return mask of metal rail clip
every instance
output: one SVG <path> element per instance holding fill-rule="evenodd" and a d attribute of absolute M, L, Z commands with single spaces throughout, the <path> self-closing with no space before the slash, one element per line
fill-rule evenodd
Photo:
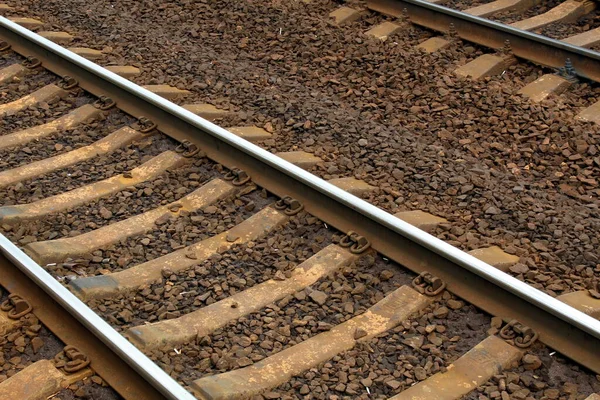
<path fill-rule="evenodd" d="M 132 128 L 144 134 L 150 133 L 151 132 L 155 129 L 157 128 L 157 124 L 148 118 L 143 116 L 140 116 L 137 121 Z"/>
<path fill-rule="evenodd" d="M 200 149 L 198 146 L 190 142 L 191 141 L 184 140 L 176 147 L 175 152 L 178 153 L 187 158 L 191 157 L 199 153 Z"/>
<path fill-rule="evenodd" d="M 111 108 L 116 105 L 116 102 L 109 97 L 107 96 L 100 96 L 93 104 L 93 106 L 101 110 L 107 110 Z"/>
<path fill-rule="evenodd" d="M 577 72 L 574 67 L 570 58 L 567 58 L 564 66 L 559 68 L 557 74 L 559 76 L 565 79 L 572 84 L 577 83 L 578 79 L 577 76 Z"/>
<path fill-rule="evenodd" d="M 0 305 L 0 309 L 3 311 L 8 312 L 8 317 L 12 319 L 18 319 L 32 311 L 32 307 L 30 303 L 17 294 L 10 294 L 7 299 Z"/>
<path fill-rule="evenodd" d="M 345 236 L 340 239 L 339 245 L 344 248 L 349 248 L 350 252 L 354 254 L 360 254 L 367 250 L 370 246 L 370 242 L 364 237 L 353 231 L 349 231 Z"/>
<path fill-rule="evenodd" d="M 453 41 L 458 39 L 458 33 L 456 29 L 456 27 L 454 23 L 450 23 L 449 26 L 449 28 L 446 34 L 446 35 L 450 41 Z"/>
<path fill-rule="evenodd" d="M 78 81 L 74 78 L 70 76 L 66 75 L 65 75 L 59 83 L 59 87 L 60 87 L 65 90 L 69 90 L 77 86 L 78 85 Z"/>
<path fill-rule="evenodd" d="M 526 348 L 532 345 L 538 338 L 538 333 L 531 328 L 522 324 L 516 320 L 512 320 L 501 329 L 499 333 L 500 337 L 506 340 L 513 340 L 516 347 Z"/>
<path fill-rule="evenodd" d="M 284 213 L 289 216 L 292 216 L 297 214 L 304 209 L 304 205 L 297 200 L 289 196 L 284 196 L 279 200 L 275 203 L 274 207 L 278 210 L 283 210 Z"/>
<path fill-rule="evenodd" d="M 22 63 L 23 66 L 28 69 L 34 69 L 40 66 L 41 66 L 42 62 L 37 58 L 32 56 L 30 56 L 26 58 Z"/>
<path fill-rule="evenodd" d="M 510 44 L 510 40 L 506 39 L 504 43 L 502 48 L 499 51 L 500 55 L 505 56 L 510 56 L 514 55 L 511 43 Z"/>
<path fill-rule="evenodd" d="M 235 186 L 241 186 L 250 181 L 250 176 L 244 171 L 238 168 L 233 168 L 225 174 L 223 178 L 224 180 L 229 181 Z"/>
<path fill-rule="evenodd" d="M 71 374 L 79 371 L 85 368 L 90 365 L 91 361 L 86 354 L 83 353 L 73 346 L 65 346 L 62 352 L 57 354 L 54 359 L 56 368 L 62 368 L 66 373 Z"/>
<path fill-rule="evenodd" d="M 10 49 L 11 47 L 11 46 L 8 42 L 4 41 L 0 41 L 0 52 L 2 52 Z"/>
<path fill-rule="evenodd" d="M 441 278 L 437 277 L 426 271 L 423 271 L 420 275 L 413 279 L 412 285 L 419 293 L 424 294 L 430 296 L 435 296 L 442 292 L 446 288 L 446 284 Z"/>

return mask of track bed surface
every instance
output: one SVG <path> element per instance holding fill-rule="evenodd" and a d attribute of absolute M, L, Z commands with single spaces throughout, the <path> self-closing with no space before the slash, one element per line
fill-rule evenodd
<path fill-rule="evenodd" d="M 575 118 L 577 114 L 600 99 L 598 84 L 579 82 L 541 102 L 533 102 L 517 92 L 550 70 L 522 62 L 508 66 L 504 72 L 477 81 L 455 75 L 455 70 L 491 50 L 459 41 L 428 55 L 415 47 L 435 33 L 410 25 L 384 42 L 363 33 L 390 18 L 368 10 L 356 23 L 336 27 L 326 16 L 340 5 L 335 2 L 259 2 L 110 2 L 58 1 L 12 4 L 19 12 L 45 20 L 44 26 L 77 33 L 71 45 L 104 50 L 103 64 L 141 66 L 141 74 L 132 80 L 141 85 L 167 84 L 190 91 L 179 104 L 208 102 L 231 113 L 218 121 L 223 127 L 254 126 L 268 133 L 257 144 L 274 153 L 302 150 L 321 159 L 305 168 L 326 180 L 354 177 L 371 186 L 359 195 L 390 213 L 421 211 L 444 219 L 423 227 L 439 238 L 467 252 L 498 246 L 502 259 L 492 265 L 555 297 L 600 288 L 600 198 L 600 125 Z M 148 135 L 125 131 L 132 137 L 109 151 L 69 166 L 0 186 L 0 214 L 14 206 L 45 214 L 0 219 L 0 229 L 121 333 L 126 335 L 163 369 L 200 398 L 219 398 L 229 376 L 236 382 L 254 373 L 267 377 L 263 389 L 249 388 L 247 398 L 384 399 L 417 391 L 447 371 L 470 350 L 497 334 L 502 322 L 447 292 L 432 298 L 412 294 L 411 281 L 417 276 L 372 250 L 354 257 L 338 246 L 343 234 L 304 212 L 288 217 L 273 207 L 279 198 L 251 183 L 236 188 L 223 180 L 227 169 L 200 154 L 189 158 L 175 155 L 179 143 L 156 131 Z M 467 399 L 584 399 L 600 390 L 599 377 L 538 343 L 524 352 L 509 356 L 503 366 L 465 393 Z M 113 108 L 89 122 L 17 148 L 0 149 L 0 171 L 11 171 L 91 146 L 136 121 Z M 93 96 L 74 89 L 60 97 L 5 117 L 0 124 L 0 137 L 52 121 L 96 100 Z M 302 343 L 315 343 L 338 329 L 346 329 L 357 345 L 342 347 L 318 362 L 304 362 Z M 43 199 L 100 185 L 116 176 L 135 180 L 129 185 L 121 183 L 110 194 L 88 197 L 46 212 Z M 50 72 L 38 71 L 0 88 L 0 103 L 10 103 L 57 80 Z M 407 318 L 363 330 L 358 320 L 402 291 Z M 345 260 L 278 296 L 268 298 L 268 285 L 284 288 L 291 280 L 304 278 L 317 257 L 332 257 L 329 250 Z M 56 397 L 118 398 L 95 383 L 72 388 Z M 303 366 L 288 377 L 270 377 L 269 368 L 280 368 L 295 359 Z M 557 4 L 545 4 L 520 15 L 497 16 L 509 23 L 544 12 Z M 578 33 L 577 27 L 552 25 L 557 37 Z M 21 58 L 8 51 L 0 68 L 21 62 Z M 162 163 L 158 171 L 140 179 L 151 163 Z M 201 191 L 203 200 L 191 207 L 186 199 Z M 483 3 L 451 2 L 453 7 L 464 8 Z M 199 321 L 217 319 L 204 329 Z M 365 3 L 345 3 L 357 9 Z"/>

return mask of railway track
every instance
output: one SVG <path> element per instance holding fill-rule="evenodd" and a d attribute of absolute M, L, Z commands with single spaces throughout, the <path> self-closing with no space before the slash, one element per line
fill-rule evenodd
<path fill-rule="evenodd" d="M 150 362 L 136 349 L 19 249 L 5 238 L 0 237 L 2 253 L 0 259 L 2 294 L 2 304 L 0 314 L 3 354 L 2 378 L 0 384 L 0 398 L 7 399 L 88 398 L 118 398 L 107 389 L 107 384 L 97 374 L 104 376 L 126 398 L 165 398 L 163 393 L 148 384 L 158 378 L 163 388 L 175 398 L 186 398 L 187 392 L 161 370 Z"/>
<path fill-rule="evenodd" d="M 331 12 L 330 17 L 338 25 L 348 24 L 360 18 L 368 9 L 393 18 L 370 28 L 365 34 L 385 41 L 409 23 L 439 32 L 443 36 L 434 36 L 417 45 L 426 53 L 434 53 L 446 48 L 456 41 L 468 41 L 489 48 L 492 52 L 481 55 L 454 70 L 455 75 L 478 80 L 494 75 L 502 74 L 520 59 L 556 69 L 554 73 L 547 73 L 522 88 L 519 93 L 535 102 L 540 102 L 552 94 L 560 94 L 580 78 L 597 82 L 600 78 L 599 71 L 600 54 L 596 50 L 600 41 L 600 31 L 595 22 L 597 2 L 591 1 L 569 1 L 549 3 L 534 1 L 513 1 L 497 0 L 470 6 L 457 2 L 456 6 L 446 1 L 415 1 L 373 0 L 367 2 L 366 9 L 345 6 Z M 583 110 L 577 117 L 583 120 L 600 123 L 600 104 L 595 104 Z M 591 22 L 578 27 L 575 23 L 583 16 Z M 560 26 L 568 33 L 561 33 Z M 569 29 L 577 33 L 569 34 Z"/>
<path fill-rule="evenodd" d="M 458 398 L 491 381 L 498 391 L 517 396 L 524 394 L 513 374 L 541 368 L 539 347 L 528 347 L 537 339 L 598 373 L 598 321 L 572 309 L 568 304 L 595 316 L 599 306 L 593 290 L 575 291 L 554 299 L 503 273 L 517 258 L 494 247 L 475 250 L 472 257 L 422 232 L 446 221 L 423 212 L 408 212 L 395 217 L 349 195 L 338 187 L 361 195 L 374 188 L 355 179 L 339 179 L 328 184 L 281 159 L 308 169 L 320 161 L 316 156 L 298 151 L 275 156 L 238 139 L 269 140 L 271 132 L 254 126 L 239 126 L 228 132 L 195 116 L 228 118 L 225 112 L 204 104 L 190 104 L 181 109 L 155 95 L 176 98 L 185 94 L 180 88 L 149 86 L 144 90 L 3 20 L 0 35 L 11 47 L 5 57 L 8 65 L 0 73 L 10 89 L 0 111 L 13 129 L 2 133 L 4 156 L 26 145 L 28 158 L 9 158 L 0 176 L 0 186 L 12 201 L 0 208 L 2 230 L 40 264 L 198 398 L 281 397 L 280 391 L 306 395 L 316 390 L 307 374 L 336 374 L 336 391 L 346 396 L 374 395 L 395 398 Z M 457 296 L 497 317 L 478 328 L 471 350 L 456 345 L 448 317 L 473 312 Z M 357 383 L 356 366 L 342 361 L 349 357 L 363 366 L 370 353 L 380 357 L 370 361 L 384 369 L 392 360 L 405 366 L 383 378 L 368 373 Z M 31 110 L 57 104 L 64 117 Z M 95 371 L 121 394 L 116 377 L 104 376 L 100 367 Z M 156 376 L 148 373 L 161 393 L 175 398 Z M 131 77 L 136 68 L 118 65 L 112 71 Z M 72 140 L 64 137 L 64 128 L 77 133 Z M 30 57 L 25 66 L 14 52 Z M 6 253 L 15 255 L 15 247 L 5 243 Z M 33 264 L 22 253 L 20 264 Z M 77 52 L 89 56 L 94 53 L 78 47 Z M 9 83 L 16 77 L 30 85 Z"/>

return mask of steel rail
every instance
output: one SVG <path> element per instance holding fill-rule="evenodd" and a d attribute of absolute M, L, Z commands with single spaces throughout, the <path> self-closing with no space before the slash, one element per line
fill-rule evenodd
<path fill-rule="evenodd" d="M 508 40 L 512 53 L 516 56 L 538 64 L 555 68 L 564 67 L 567 59 L 571 60 L 577 76 L 595 81 L 600 83 L 600 53 L 547 37 L 487 19 L 472 15 L 423 0 L 367 0 L 368 8 L 390 16 L 401 18 L 406 17 L 413 23 L 439 32 L 448 33 L 452 24 L 457 35 L 461 38 L 471 42 L 495 49 L 502 49 Z"/>
<path fill-rule="evenodd" d="M 306 211 L 342 231 L 354 230 L 368 238 L 375 250 L 417 273 L 428 271 L 446 281 L 449 289 L 460 297 L 493 315 L 509 320 L 514 318 L 538 331 L 542 342 L 600 374 L 600 321 L 593 318 L 567 305 L 411 225 L 299 168 L 180 107 L 29 31 L 0 17 L 0 39 L 5 40 L 19 53 L 38 57 L 46 68 L 60 75 L 68 75 L 78 80 L 81 87 L 94 95 L 106 95 L 115 100 L 120 109 L 134 116 L 150 116 L 162 132 L 180 141 L 188 140 L 197 145 L 212 159 L 229 167 L 237 167 L 246 171 L 257 184 L 280 196 L 289 195 L 304 203 Z"/>
<path fill-rule="evenodd" d="M 117 377 L 120 387 L 125 388 L 123 395 L 132 392 L 136 395 L 143 395 L 145 399 L 195 400 L 195 397 L 179 384 L 99 316 L 14 244 L 7 239 L 4 235 L 0 234 L 0 253 L 15 266 L 32 282 L 42 290 L 80 323 L 106 346 L 98 351 L 107 350 L 115 354 L 119 360 L 123 360 L 143 379 L 135 379 L 131 375 Z M 17 278 L 13 277 L 5 283 L 9 290 Z M 143 386 L 142 380 L 158 390 L 158 393 Z M 67 325 L 64 316 L 57 315 L 58 322 Z M 92 368 L 99 366 L 92 356 Z M 27 298 L 27 293 L 21 289 L 20 294 Z M 113 367 L 119 371 L 124 370 L 113 364 Z M 103 375 L 100 370 L 95 370 L 99 375 Z M 1 270 L 6 271 L 5 262 Z M 71 332 L 67 332 L 69 336 L 73 336 Z M 116 357 L 109 357 L 114 361 Z M 23 288 L 22 283 L 18 288 Z M 105 357 L 106 353 L 99 356 Z M 1 279 L 6 279 L 5 275 Z"/>

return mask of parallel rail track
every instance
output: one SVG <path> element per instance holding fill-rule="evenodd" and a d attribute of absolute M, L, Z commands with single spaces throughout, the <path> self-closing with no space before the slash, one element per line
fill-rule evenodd
<path fill-rule="evenodd" d="M 439 32 L 446 33 L 453 29 L 455 34 L 462 39 L 494 49 L 503 49 L 508 43 L 514 56 L 539 64 L 559 69 L 565 67 L 567 60 L 571 61 L 574 74 L 579 77 L 600 82 L 600 53 L 575 44 L 578 41 L 557 40 L 544 36 L 513 26 L 497 22 L 490 19 L 445 7 L 431 2 L 415 0 L 400 1 L 394 0 L 372 0 L 367 3 L 370 9 L 395 17 L 406 18 L 413 23 Z M 599 32 L 590 32 L 589 43 L 596 43 Z M 593 11 L 593 2 L 589 2 L 591 7 Z M 494 2 L 486 5 L 503 2 Z M 499 4 L 498 10 L 502 9 Z M 583 7 L 583 2 L 579 2 Z"/>
<path fill-rule="evenodd" d="M 559 40 L 540 34 L 545 28 L 558 24 L 574 24 L 580 18 L 596 12 L 597 3 L 590 1 L 567 0 L 543 13 L 527 18 L 517 18 L 541 2 L 518 0 L 512 1 L 502 0 L 492 1 L 460 11 L 445 5 L 448 1 L 394 0 L 370 0 L 365 4 L 368 10 L 393 18 L 369 29 L 364 34 L 384 41 L 408 25 L 417 25 L 441 34 L 430 38 L 416 46 L 427 53 L 437 52 L 455 43 L 474 43 L 489 49 L 490 53 L 484 54 L 459 67 L 453 72 L 457 75 L 479 80 L 489 76 L 502 74 L 520 60 L 554 70 L 522 88 L 519 93 L 535 102 L 543 101 L 552 93 L 558 94 L 577 82 L 599 82 L 600 54 L 597 50 L 600 40 L 600 28 L 591 26 L 581 32 Z M 333 11 L 330 16 L 336 25 L 345 25 L 351 23 L 366 13 L 360 4 L 354 8 L 345 6 Z M 579 112 L 578 119 L 600 123 L 600 103 L 598 102 Z M 508 24 L 497 22 L 496 16 L 510 16 L 518 21 Z"/>
<path fill-rule="evenodd" d="M 214 237 L 158 259 L 108 275 L 75 279 L 67 286 L 85 302 L 122 295 L 160 279 L 167 264 L 169 272 L 184 270 L 215 253 L 239 243 L 255 239 L 283 223 L 302 206 L 307 212 L 343 232 L 354 231 L 368 239 L 373 249 L 418 274 L 426 272 L 436 277 L 431 283 L 436 290 L 441 281 L 449 291 L 484 310 L 507 321 L 517 320 L 539 334 L 539 340 L 595 372 L 600 372 L 600 323 L 595 319 L 509 276 L 484 262 L 445 243 L 260 148 L 174 104 L 2 18 L 0 22 L 0 38 L 16 52 L 39 61 L 44 68 L 59 76 L 69 76 L 79 87 L 106 102 L 114 102 L 119 109 L 134 117 L 151 116 L 151 122 L 144 120 L 120 135 L 140 140 L 147 122 L 184 145 L 179 149 L 191 156 L 199 149 L 210 159 L 236 171 L 234 179 L 245 180 L 245 174 L 257 185 L 282 198 L 289 196 L 291 200 L 279 203 L 288 214 L 267 207 L 243 223 Z M 358 316 L 332 329 L 249 366 L 219 375 L 207 376 L 193 382 L 189 387 L 197 397 L 211 399 L 244 397 L 270 389 L 289 377 L 313 366 L 317 360 L 326 360 L 353 346 L 355 341 L 366 340 L 391 328 L 438 299 L 422 295 L 407 286 L 403 286 L 370 308 L 368 315 Z M 264 282 L 194 313 L 189 318 L 131 328 L 126 334 L 136 345 L 147 351 L 166 345 L 180 346 L 203 331 L 210 332 L 275 301 L 306 287 L 334 270 L 336 256 L 343 265 L 358 257 L 345 249 L 327 247 L 290 275 Z M 42 264 L 61 262 L 114 242 L 113 238 L 127 238 L 149 230 L 164 213 L 200 209 L 234 192 L 230 184 L 213 180 L 196 200 L 186 198 L 158 210 L 89 232 L 79 240 L 37 242 L 26 246 L 28 253 Z M 74 191 L 64 194 L 62 200 L 0 208 L 0 224 L 11 224 L 43 218 L 60 208 L 65 209 L 114 193 L 186 162 L 181 153 L 165 152 L 127 174 L 123 174 L 102 186 L 90 186 L 79 194 Z M 157 368 L 115 332 L 106 335 L 96 329 L 95 333 L 109 347 L 118 349 L 117 353 L 162 394 L 170 398 L 185 398 L 180 388 L 160 375 Z M 482 355 L 475 349 L 455 365 L 461 365 L 488 357 L 502 359 L 501 364 L 508 367 L 521 354 L 517 348 L 492 340 L 485 343 Z M 92 312 L 83 303 L 67 298 L 70 294 L 59 284 L 48 284 L 46 288 L 60 302 L 71 303 L 70 311 L 82 322 L 82 315 Z M 9 243 L 3 241 L 4 253 L 32 275 L 40 275 L 39 266 Z M 9 183 L 25 180 L 48 168 L 47 163 L 21 169 L 21 175 L 10 169 L 4 175 Z M 574 61 L 577 70 L 589 77 L 584 63 L 569 54 L 560 53 Z M 361 237 L 349 236 L 345 240 L 357 247 L 364 245 Z M 62 158 L 64 166 L 77 162 L 78 155 L 70 154 Z M 404 395 L 411 396 L 430 384 L 425 381 Z M 432 11 L 436 8 L 410 1 L 410 5 Z M 578 49 L 575 53 L 587 57 L 596 53 Z M 119 391 L 118 381 L 107 376 L 106 380 Z M 428 278 L 418 278 L 418 282 L 427 286 Z M 186 321 L 193 328 L 185 334 Z M 51 163 L 60 166 L 58 158 Z M 498 370 L 490 369 L 490 376 Z M 268 373 L 275 370 L 283 374 Z"/>

